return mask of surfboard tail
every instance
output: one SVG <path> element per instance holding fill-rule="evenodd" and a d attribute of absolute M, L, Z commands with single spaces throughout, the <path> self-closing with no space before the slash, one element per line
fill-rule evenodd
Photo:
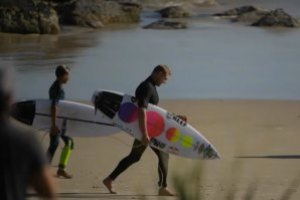
<path fill-rule="evenodd" d="M 123 96 L 118 94 L 113 93 L 104 91 L 103 91 L 95 94 L 94 94 L 93 98 L 92 98 L 94 102 L 95 110 L 99 109 L 101 111 L 108 117 L 111 119 L 113 118 L 119 109 L 123 98 Z"/>
<path fill-rule="evenodd" d="M 36 102 L 34 101 L 25 101 L 21 102 L 18 102 L 14 104 L 12 109 L 11 112 L 11 116 L 18 121 L 28 125 L 32 125 L 33 124 L 34 116 L 35 116 Z"/>

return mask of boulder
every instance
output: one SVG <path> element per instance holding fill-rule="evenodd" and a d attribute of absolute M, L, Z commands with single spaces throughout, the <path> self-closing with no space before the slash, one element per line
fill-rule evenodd
<path fill-rule="evenodd" d="M 220 13 L 213 14 L 215 15 L 213 16 L 226 17 L 234 17 L 242 15 L 246 13 L 261 11 L 265 11 L 265 10 L 254 6 L 248 5 L 249 6 L 244 6 L 228 10 L 224 12 Z"/>
<path fill-rule="evenodd" d="M 252 24 L 252 26 L 267 27 L 275 27 L 273 26 L 280 27 L 299 27 L 300 25 L 299 20 L 298 20 L 287 13 L 282 9 L 277 9 L 270 12 L 264 16 L 256 22 Z"/>
<path fill-rule="evenodd" d="M 39 34 L 56 34 L 60 32 L 59 20 L 56 11 L 47 3 L 42 1 L 34 0 L 36 1 L 30 0 L 25 0 L 13 1 L 3 0 L 0 4 L 0 31 L 3 32 L 13 33 L 30 34 L 36 33 Z"/>
<path fill-rule="evenodd" d="M 157 11 L 163 18 L 182 18 L 189 17 L 190 15 L 190 13 L 186 11 L 186 10 L 179 6 L 170 6 L 168 7 L 167 7 Z"/>
<path fill-rule="evenodd" d="M 55 8 L 59 15 L 60 19 L 60 23 L 67 25 L 76 25 L 85 27 L 100 28 L 105 24 L 118 23 L 134 23 L 139 22 L 140 18 L 141 7 L 138 3 L 123 2 L 104 0 L 75 0 L 64 3 L 57 4 Z"/>
<path fill-rule="evenodd" d="M 148 29 L 186 29 L 187 27 L 187 23 L 183 22 L 173 21 L 172 21 L 161 20 L 157 21 L 143 27 L 143 28 Z"/>
<path fill-rule="evenodd" d="M 242 22 L 251 24 L 257 21 L 267 14 L 269 12 L 265 10 L 256 10 L 258 11 L 254 11 L 241 14 L 232 19 L 233 22 Z"/>

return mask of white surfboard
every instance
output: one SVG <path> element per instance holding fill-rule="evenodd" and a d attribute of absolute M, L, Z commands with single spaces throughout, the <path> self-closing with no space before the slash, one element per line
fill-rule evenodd
<path fill-rule="evenodd" d="M 175 115 L 155 105 L 149 104 L 147 111 L 147 128 L 149 136 L 151 139 L 150 145 L 153 147 L 165 152 L 188 158 L 199 159 L 219 159 L 219 154 L 215 148 L 203 135 L 190 125 Z M 138 119 L 138 108 L 136 100 L 133 96 L 128 95 L 117 92 L 106 90 L 95 92 L 92 99 L 95 105 L 95 107 L 111 120 L 120 128 L 135 138 L 141 141 L 142 134 L 139 128 Z"/>
<path fill-rule="evenodd" d="M 86 137 L 90 137 L 105 136 L 113 134 L 120 132 L 120 129 L 113 125 L 111 120 L 104 116 L 101 111 L 95 112 L 94 107 L 89 105 L 70 101 L 59 101 L 58 106 L 58 114 L 57 119 L 58 127 L 65 130 L 65 134 L 69 136 Z M 17 102 L 14 106 L 12 117 L 21 122 L 34 127 L 35 129 L 49 131 L 51 126 L 51 100 L 31 100 L 29 101 Z"/>

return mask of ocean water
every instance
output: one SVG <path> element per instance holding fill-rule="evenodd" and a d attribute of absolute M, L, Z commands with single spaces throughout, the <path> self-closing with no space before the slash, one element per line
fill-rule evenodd
<path fill-rule="evenodd" d="M 65 87 L 68 99 L 79 100 L 89 100 L 95 89 L 110 89 L 133 94 L 137 84 L 148 76 L 154 66 L 158 64 L 166 64 L 171 67 L 173 74 L 169 82 L 159 88 L 161 98 L 174 99 L 182 98 L 189 99 L 277 99 L 300 100 L 300 29 L 269 29 L 252 27 L 209 17 L 210 9 L 203 11 L 199 16 L 188 20 L 189 29 L 183 30 L 145 30 L 140 27 L 157 19 L 153 12 L 143 12 L 141 25 L 113 26 L 106 29 L 97 31 L 79 28 L 65 27 L 62 34 L 49 36 L 5 34 L 0 34 L 0 64 L 6 66 L 14 66 L 17 70 L 17 95 L 18 99 L 47 98 L 49 85 L 54 81 L 54 69 L 59 64 L 68 64 L 71 68 L 71 80 Z M 299 17 L 299 3 L 292 0 L 285 4 L 280 1 L 251 1 L 262 6 L 270 8 L 283 7 L 294 15 Z M 251 4 L 239 1 L 226 1 L 221 1 L 223 8 L 242 4 Z"/>

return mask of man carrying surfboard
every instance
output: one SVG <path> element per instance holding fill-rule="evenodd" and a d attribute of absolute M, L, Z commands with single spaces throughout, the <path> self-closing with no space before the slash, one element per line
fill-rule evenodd
<path fill-rule="evenodd" d="M 64 121 L 62 127 L 58 127 L 57 122 L 58 109 L 58 105 L 59 101 L 65 99 L 65 93 L 63 89 L 62 85 L 67 83 L 69 79 L 69 68 L 63 65 L 59 65 L 56 69 L 55 73 L 56 79 L 49 89 L 49 97 L 52 102 L 51 105 L 51 113 L 52 121 L 50 133 L 50 144 L 47 152 L 50 162 L 51 162 L 54 156 L 56 150 L 59 144 L 59 140 L 60 138 L 64 141 L 65 145 L 61 154 L 59 165 L 59 169 L 57 171 L 57 176 L 69 179 L 73 177 L 64 170 L 69 160 L 73 147 L 73 139 L 65 135 L 66 127 L 66 121 Z"/>
<path fill-rule="evenodd" d="M 115 179 L 123 172 L 134 163 L 138 162 L 149 144 L 150 140 L 147 130 L 146 124 L 147 120 L 146 110 L 149 103 L 157 105 L 159 101 L 159 97 L 156 88 L 162 84 L 166 83 L 168 79 L 171 75 L 171 71 L 168 66 L 164 65 L 159 65 L 154 68 L 151 75 L 137 87 L 135 94 L 136 99 L 139 107 L 138 111 L 139 127 L 143 135 L 142 141 L 135 139 L 131 150 L 130 154 L 120 161 L 120 162 L 113 172 L 106 178 L 103 181 L 103 183 L 109 191 L 109 192 L 114 194 L 116 193 L 113 189 L 112 184 Z M 159 195 L 166 196 L 174 196 L 174 193 L 168 189 L 167 184 L 167 180 L 168 166 L 169 156 L 168 154 L 157 149 L 151 147 L 151 148 L 157 156 L 159 161 L 158 165 L 159 183 L 158 181 L 159 191 Z"/>

